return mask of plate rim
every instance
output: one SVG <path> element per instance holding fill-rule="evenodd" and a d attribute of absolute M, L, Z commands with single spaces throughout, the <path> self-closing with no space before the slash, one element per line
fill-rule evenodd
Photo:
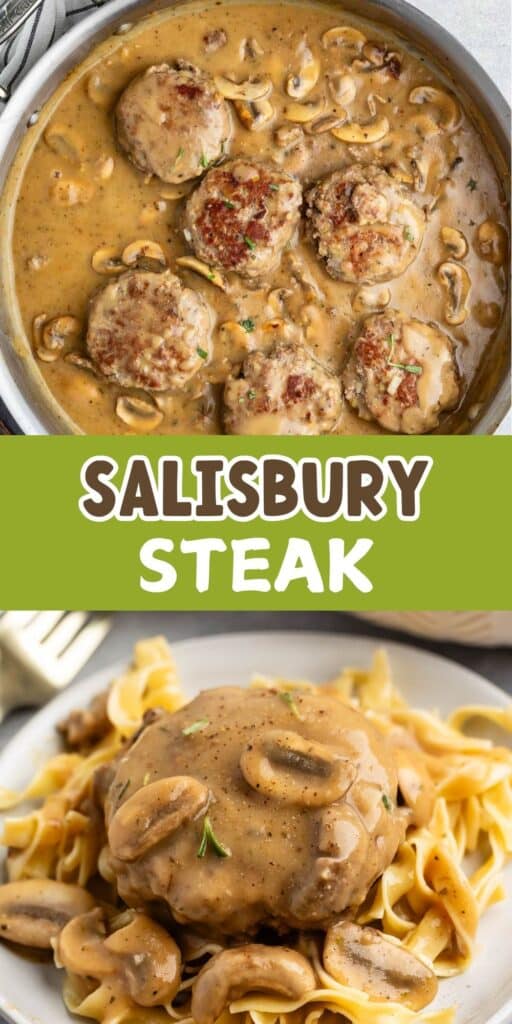
<path fill-rule="evenodd" d="M 174 641 L 166 637 L 178 664 L 180 652 L 194 646 L 215 643 L 223 646 L 236 638 L 238 643 L 246 641 L 257 648 L 258 642 L 271 641 L 281 643 L 292 642 L 300 637 L 314 644 L 328 637 L 342 646 L 344 642 L 359 643 L 365 647 L 369 644 L 374 650 L 384 647 L 392 660 L 393 652 L 413 654 L 418 653 L 439 668 L 448 665 L 467 676 L 484 691 L 491 705 L 505 707 L 510 703 L 507 693 L 473 669 L 461 664 L 456 660 L 422 648 L 413 643 L 406 643 L 363 634 L 336 633 L 331 630 L 314 630 L 310 631 L 288 629 L 284 630 L 234 630 L 196 636 Z M 16 757 L 16 749 L 19 743 L 23 744 L 25 736 L 29 737 L 40 721 L 43 726 L 41 733 L 44 738 L 48 735 L 48 719 L 54 717 L 59 705 L 67 703 L 74 692 L 79 694 L 85 691 L 88 698 L 105 686 L 107 680 L 126 668 L 126 661 L 117 660 L 74 684 L 70 684 L 34 713 L 9 741 L 0 753 L 0 771 Z M 7 1024 L 35 1024 L 9 1003 L 0 991 L 0 1012 L 4 1017 Z M 484 1024 L 508 1024 L 512 1003 L 511 997 Z M 41 1019 L 37 1024 L 49 1024 Z"/>

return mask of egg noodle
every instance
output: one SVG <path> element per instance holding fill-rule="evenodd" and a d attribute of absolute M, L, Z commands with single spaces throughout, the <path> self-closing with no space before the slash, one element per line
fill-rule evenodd
<path fill-rule="evenodd" d="M 289 691 L 307 689 L 334 696 L 362 711 L 384 735 L 405 729 L 423 757 L 437 789 L 434 810 L 428 827 L 410 827 L 393 860 L 371 891 L 357 918 L 358 924 L 371 924 L 423 960 L 441 979 L 464 972 L 471 962 L 479 918 L 489 906 L 505 897 L 501 870 L 512 851 L 512 750 L 464 732 L 468 722 L 481 722 L 512 732 L 512 708 L 461 707 L 444 720 L 436 713 L 410 708 L 394 687 L 386 654 L 379 651 L 369 671 L 347 668 L 339 677 L 319 687 L 307 682 L 255 677 L 251 684 Z M 118 755 L 124 741 L 136 732 L 147 709 L 158 707 L 172 713 L 185 703 L 172 654 L 162 638 L 137 643 L 132 668 L 113 682 L 108 695 L 107 712 L 112 730 L 86 754 L 60 753 L 47 762 L 21 794 L 0 789 L 0 810 L 4 811 L 29 801 L 36 807 L 21 817 L 6 819 L 3 841 L 8 848 L 7 879 L 12 882 L 27 879 L 52 879 L 87 887 L 98 873 L 108 879 L 108 870 L 102 870 L 102 849 L 106 840 L 101 814 L 91 798 L 95 770 Z M 363 992 L 339 983 L 323 968 L 318 938 L 306 932 L 297 938 L 296 948 L 309 958 L 317 977 L 317 987 L 297 1002 L 267 995 L 250 994 L 232 1003 L 219 1019 L 222 1024 L 333 1024 L 335 1019 L 360 1024 L 448 1024 L 454 1020 L 454 1009 L 416 1012 L 397 1002 L 377 1001 Z M 171 1005 L 144 1009 L 104 978 L 95 981 L 93 965 L 88 976 L 66 975 L 63 996 L 70 1012 L 108 1024 L 169 1024 L 169 1020 L 190 1023 L 190 990 L 206 956 L 224 949 L 223 943 L 201 940 L 185 952 L 181 987 Z M 126 924 L 126 913 L 111 907 L 110 926 L 114 930 Z"/>

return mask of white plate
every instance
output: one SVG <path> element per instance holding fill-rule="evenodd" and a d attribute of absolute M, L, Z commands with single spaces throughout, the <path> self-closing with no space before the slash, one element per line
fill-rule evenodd
<path fill-rule="evenodd" d="M 174 649 L 185 691 L 191 698 L 201 689 L 218 685 L 247 683 L 254 672 L 323 681 L 334 675 L 345 665 L 368 665 L 378 644 L 371 639 L 318 633 L 268 632 L 207 637 L 174 644 Z M 481 923 L 476 958 L 469 972 L 456 979 L 442 981 L 436 1007 L 458 1004 L 457 1024 L 508 1024 L 512 1018 L 512 971 L 510 965 L 510 927 L 512 919 L 512 864 L 506 872 L 509 900 L 490 909 Z M 476 674 L 454 663 L 410 647 L 392 643 L 387 645 L 396 682 L 405 697 L 413 704 L 427 708 L 438 707 L 443 714 L 463 703 L 484 703 L 500 707 L 508 704 L 506 695 Z M 109 682 L 121 666 L 115 666 L 67 690 L 34 716 L 5 749 L 0 758 L 0 784 L 12 788 L 22 788 L 37 766 L 57 749 L 54 725 L 72 709 L 84 705 Z M 69 1024 L 70 1018 L 61 1002 L 59 973 L 52 968 L 24 961 L 0 943 L 0 1010 L 12 1024 Z"/>

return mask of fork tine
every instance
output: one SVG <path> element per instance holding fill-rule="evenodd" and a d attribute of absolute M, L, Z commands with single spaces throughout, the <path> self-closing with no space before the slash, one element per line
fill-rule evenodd
<path fill-rule="evenodd" d="M 0 619 L 0 633 L 3 633 L 8 630 L 13 629 L 15 630 L 22 629 L 37 615 L 37 611 L 6 611 Z"/>
<path fill-rule="evenodd" d="M 45 642 L 45 651 L 47 655 L 51 655 L 55 657 L 59 657 L 77 634 L 86 622 L 88 617 L 88 613 L 81 611 L 67 613 L 56 626 Z"/>
<path fill-rule="evenodd" d="M 81 668 L 88 660 L 109 631 L 111 623 L 109 617 L 96 619 L 91 622 L 80 632 L 58 660 L 57 667 L 58 681 L 59 685 L 64 685 L 79 672 Z"/>
<path fill-rule="evenodd" d="M 26 637 L 30 640 L 37 643 L 44 641 L 44 638 L 48 636 L 54 627 L 65 614 L 63 610 L 59 611 L 53 611 L 49 610 L 40 612 L 35 616 L 34 620 L 29 623 L 25 630 Z"/>

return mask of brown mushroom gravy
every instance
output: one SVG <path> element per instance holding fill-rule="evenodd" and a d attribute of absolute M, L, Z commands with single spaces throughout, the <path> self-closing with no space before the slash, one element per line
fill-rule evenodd
<path fill-rule="evenodd" d="M 20 315 L 46 384 L 76 429 L 91 433 L 328 433 L 464 431 L 478 415 L 503 357 L 497 339 L 506 304 L 507 218 L 504 193 L 486 141 L 449 80 L 403 39 L 330 3 L 215 3 L 186 2 L 149 17 L 102 43 L 62 84 L 29 132 L 10 177 L 17 194 L 13 242 L 16 291 Z M 378 320 L 378 341 L 364 322 Z"/>
<path fill-rule="evenodd" d="M 293 928 L 329 927 L 345 911 L 360 906 L 373 883 L 392 860 L 404 835 L 409 812 L 397 806 L 397 784 L 393 749 L 363 715 L 333 698 L 293 693 L 287 701 L 276 691 L 228 687 L 204 692 L 177 713 L 153 715 L 137 739 L 119 761 L 109 789 L 105 807 L 111 866 L 119 893 L 128 905 L 141 908 L 161 902 L 178 922 L 200 928 L 211 934 L 253 934 L 259 926 L 270 925 L 283 932 Z"/>

